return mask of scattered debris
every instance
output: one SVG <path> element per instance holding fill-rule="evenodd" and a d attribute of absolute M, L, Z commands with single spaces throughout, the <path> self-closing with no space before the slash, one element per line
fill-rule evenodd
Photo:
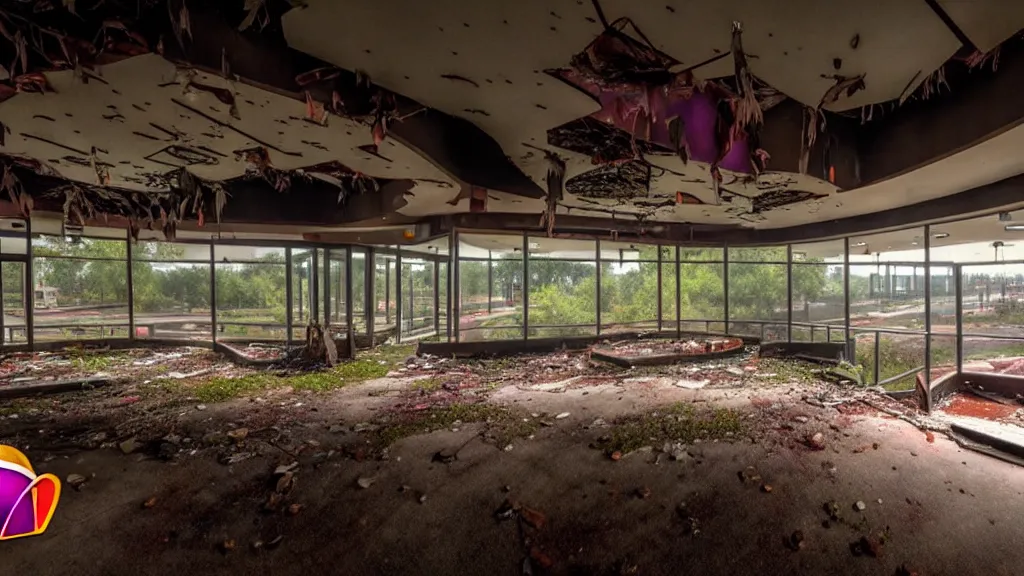
<path fill-rule="evenodd" d="M 854 505 L 854 509 L 857 511 L 864 511 L 866 508 L 866 504 L 862 501 L 857 501 Z"/>
<path fill-rule="evenodd" d="M 142 508 L 147 509 L 153 508 L 157 504 L 158 500 L 156 496 L 152 496 L 146 500 L 142 503 Z"/>
<path fill-rule="evenodd" d="M 127 455 L 133 453 L 140 447 L 136 439 L 133 437 L 119 443 L 119 446 L 122 452 Z"/>
<path fill-rule="evenodd" d="M 357 484 L 360 488 L 365 489 L 369 488 L 376 482 L 377 478 L 375 477 L 361 477 L 357 480 Z"/>
<path fill-rule="evenodd" d="M 824 450 L 826 446 L 824 434 L 820 432 L 814 434 L 807 437 L 806 442 L 807 446 L 814 450 Z"/>
<path fill-rule="evenodd" d="M 762 478 L 754 467 L 750 466 L 738 473 L 740 479 L 744 484 L 753 485 L 758 484 L 762 482 Z"/>
<path fill-rule="evenodd" d="M 555 416 L 556 419 L 564 419 L 569 417 L 571 413 L 567 412 L 562 412 Z"/>
<path fill-rule="evenodd" d="M 66 484 L 77 491 L 80 491 L 81 489 L 87 481 L 86 477 L 80 474 L 72 473 L 67 476 L 66 480 Z"/>
<path fill-rule="evenodd" d="M 789 537 L 785 539 L 787 547 L 796 552 L 802 550 L 805 545 L 805 540 L 804 533 L 800 530 L 795 530 Z"/>

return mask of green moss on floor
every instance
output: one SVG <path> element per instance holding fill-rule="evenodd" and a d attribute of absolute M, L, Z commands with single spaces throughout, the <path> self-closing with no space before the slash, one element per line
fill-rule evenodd
<path fill-rule="evenodd" d="M 443 382 L 440 378 L 425 378 L 414 381 L 410 387 L 413 390 L 426 394 L 437 391 L 442 388 Z"/>
<path fill-rule="evenodd" d="M 758 362 L 757 375 L 774 374 L 769 377 L 764 377 L 764 382 L 779 383 L 797 382 L 802 383 L 813 383 L 821 380 L 821 367 L 809 362 L 797 360 L 778 358 L 761 358 Z"/>
<path fill-rule="evenodd" d="M 659 445 L 667 441 L 691 444 L 697 439 L 706 440 L 735 436 L 743 432 L 744 427 L 738 412 L 730 409 L 718 408 L 700 412 L 690 404 L 677 403 L 662 409 L 620 419 L 613 426 L 609 434 L 604 436 L 597 445 L 608 453 L 619 452 L 626 454 L 642 447 Z"/>
<path fill-rule="evenodd" d="M 384 423 L 375 433 L 375 444 L 382 448 L 389 446 L 401 439 L 438 430 L 449 429 L 458 425 L 483 422 L 487 425 L 484 435 L 500 447 L 504 447 L 517 438 L 523 438 L 535 433 L 539 425 L 537 421 L 522 411 L 505 406 L 483 403 L 457 403 L 446 406 L 439 406 L 420 412 L 409 413 L 396 416 L 390 421 Z"/>
<path fill-rule="evenodd" d="M 297 391 L 325 392 L 385 376 L 415 351 L 415 346 L 405 345 L 401 346 L 382 346 L 370 351 L 363 352 L 353 361 L 345 361 L 330 369 L 320 371 L 294 374 L 281 374 L 270 372 L 259 372 L 233 378 L 215 376 L 202 381 L 193 386 L 183 387 L 203 402 L 218 402 L 242 396 L 255 394 L 268 389 L 290 387 Z"/>

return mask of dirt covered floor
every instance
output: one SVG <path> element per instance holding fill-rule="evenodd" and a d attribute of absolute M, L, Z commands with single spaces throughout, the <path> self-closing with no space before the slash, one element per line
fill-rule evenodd
<path fill-rule="evenodd" d="M 1024 502 L 1024 469 L 959 447 L 913 408 L 874 391 L 826 383 L 812 365 L 757 358 L 754 352 L 718 362 L 628 370 L 591 361 L 585 352 L 478 361 L 410 357 L 411 348 L 388 347 L 326 372 L 307 374 L 240 368 L 211 353 L 194 349 L 100 352 L 74 350 L 42 356 L 14 356 L 0 362 L 0 388 L 100 374 L 108 382 L 92 390 L 0 401 L 0 442 L 22 448 L 39 472 L 52 472 L 64 481 L 61 502 L 45 535 L 1 543 L 5 571 L 14 574 L 335 574 L 640 575 L 833 574 L 1008 575 L 1021 573 Z"/>

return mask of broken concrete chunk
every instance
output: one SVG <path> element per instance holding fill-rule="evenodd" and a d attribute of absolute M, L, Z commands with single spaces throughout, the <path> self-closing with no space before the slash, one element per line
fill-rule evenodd
<path fill-rule="evenodd" d="M 377 478 L 375 477 L 361 477 L 357 480 L 357 484 L 360 488 L 365 489 L 369 488 L 376 482 Z"/>
<path fill-rule="evenodd" d="M 67 476 L 66 480 L 66 484 L 76 490 L 80 490 L 84 485 L 87 481 L 86 477 L 80 474 L 72 473 Z"/>
<path fill-rule="evenodd" d="M 139 445 L 135 438 L 133 437 L 119 443 L 119 446 L 122 452 L 127 455 L 132 453 L 138 449 Z"/>
<path fill-rule="evenodd" d="M 709 380 L 697 380 L 684 379 L 676 381 L 675 385 L 681 388 L 694 390 L 702 388 L 709 384 Z"/>

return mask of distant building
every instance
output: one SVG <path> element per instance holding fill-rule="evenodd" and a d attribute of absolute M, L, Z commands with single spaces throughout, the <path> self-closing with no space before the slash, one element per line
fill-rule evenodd
<path fill-rule="evenodd" d="M 34 303 L 34 308 L 56 308 L 59 289 L 55 287 L 45 286 L 41 285 L 35 288 Z"/>

